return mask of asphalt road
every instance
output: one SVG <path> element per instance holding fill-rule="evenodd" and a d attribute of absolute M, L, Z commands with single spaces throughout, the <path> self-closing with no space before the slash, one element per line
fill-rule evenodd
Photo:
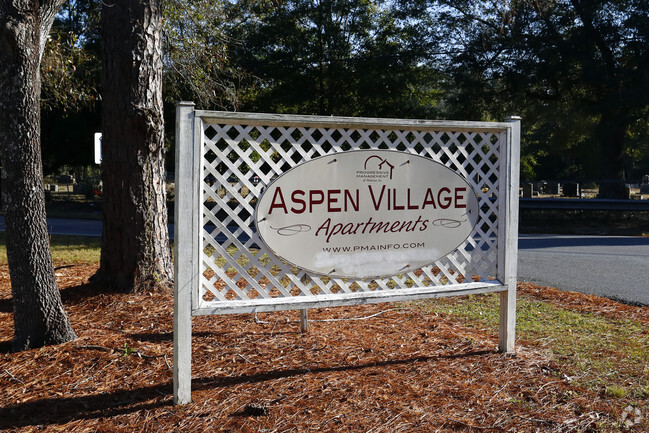
<path fill-rule="evenodd" d="M 102 224 L 101 220 L 81 220 L 73 219 L 51 218 L 47 218 L 48 231 L 50 234 L 65 235 L 96 236 L 101 236 Z M 4 216 L 0 216 L 0 231 L 5 231 L 5 225 Z"/>
<path fill-rule="evenodd" d="M 519 240 L 518 280 L 556 288 L 607 297 L 629 303 L 649 305 L 649 238 L 636 237 L 543 235 L 522 235 Z"/>
<path fill-rule="evenodd" d="M 519 242 L 518 280 L 556 288 L 607 297 L 629 303 L 649 305 L 649 238 L 631 237 L 544 235 L 521 235 Z M 101 233 L 101 221 L 49 218 L 48 229 L 52 234 L 72 234 L 98 237 Z M 0 231 L 4 231 L 4 218 L 0 215 Z"/>

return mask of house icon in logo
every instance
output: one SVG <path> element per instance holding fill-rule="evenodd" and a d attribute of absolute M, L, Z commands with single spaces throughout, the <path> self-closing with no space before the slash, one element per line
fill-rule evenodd
<path fill-rule="evenodd" d="M 389 170 L 389 179 L 393 179 L 392 178 L 394 167 L 393 165 L 389 163 L 387 159 L 382 158 L 376 155 L 374 155 L 367 158 L 364 164 L 364 169 L 367 170 L 373 167 L 377 167 L 381 171 L 385 170 Z M 375 161 L 376 158 L 379 161 Z"/>

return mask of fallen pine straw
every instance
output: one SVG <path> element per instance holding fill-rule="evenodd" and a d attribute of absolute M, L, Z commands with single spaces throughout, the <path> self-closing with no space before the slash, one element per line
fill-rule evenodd
<path fill-rule="evenodd" d="M 497 353 L 497 337 L 454 321 L 450 316 L 424 312 L 407 304 L 378 305 L 310 310 L 310 333 L 300 334 L 298 311 L 194 318 L 192 403 L 180 407 L 172 404 L 173 300 L 171 295 L 96 294 L 84 284 L 96 269 L 95 265 L 79 265 L 56 270 L 65 304 L 79 338 L 74 342 L 11 354 L 12 321 L 9 279 L 6 267 L 0 267 L 0 428 L 10 431 L 121 432 L 199 432 L 210 431 L 237 432 L 576 432 L 647 431 L 647 420 L 635 420 L 630 429 L 622 430 L 621 417 L 626 402 L 576 387 L 556 366 L 545 351 L 518 344 L 516 356 Z M 645 317 L 646 309 L 571 294 L 566 297 L 569 308 L 599 309 L 603 305 L 608 314 L 630 314 Z M 531 286 L 521 287 L 526 293 L 560 302 L 562 294 Z"/>

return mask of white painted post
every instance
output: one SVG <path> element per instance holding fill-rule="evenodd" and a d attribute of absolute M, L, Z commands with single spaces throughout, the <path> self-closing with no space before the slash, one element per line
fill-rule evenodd
<path fill-rule="evenodd" d="M 195 238 L 194 234 L 195 216 L 193 215 L 195 190 L 194 185 L 194 103 L 188 102 L 179 102 L 176 108 L 176 145 L 174 230 L 175 284 L 174 295 L 173 382 L 174 404 L 185 404 L 191 402 L 192 314 L 192 294 L 194 282 L 194 250 Z"/>
<path fill-rule="evenodd" d="M 506 119 L 512 126 L 507 132 L 507 147 L 503 153 L 501 150 L 500 172 L 506 175 L 500 179 L 507 181 L 501 183 L 499 194 L 500 206 L 499 225 L 499 247 L 498 278 L 508 289 L 500 294 L 499 351 L 507 353 L 515 351 L 516 309 L 516 297 L 518 242 L 518 215 L 520 148 L 520 129 L 521 117 L 511 116 Z"/>

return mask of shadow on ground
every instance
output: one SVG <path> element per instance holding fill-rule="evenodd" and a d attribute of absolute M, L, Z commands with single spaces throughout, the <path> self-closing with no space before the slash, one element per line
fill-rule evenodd
<path fill-rule="evenodd" d="M 121 389 L 110 392 L 72 397 L 46 398 L 0 408 L 0 428 L 19 428 L 23 427 L 56 424 L 64 424 L 73 421 L 112 417 L 146 410 L 148 411 L 171 406 L 173 389 L 170 381 L 156 385 L 132 389 Z M 192 380 L 192 390 L 197 391 L 228 387 L 244 384 L 252 384 L 280 379 L 293 378 L 309 374 L 322 374 L 349 371 L 358 371 L 368 368 L 385 367 L 429 362 L 442 359 L 457 359 L 477 357 L 495 353 L 494 351 L 485 350 L 444 356 L 430 357 L 426 356 L 404 359 L 399 359 L 349 366 L 326 367 L 311 369 L 272 370 L 252 375 L 226 376 L 197 378 Z"/>

